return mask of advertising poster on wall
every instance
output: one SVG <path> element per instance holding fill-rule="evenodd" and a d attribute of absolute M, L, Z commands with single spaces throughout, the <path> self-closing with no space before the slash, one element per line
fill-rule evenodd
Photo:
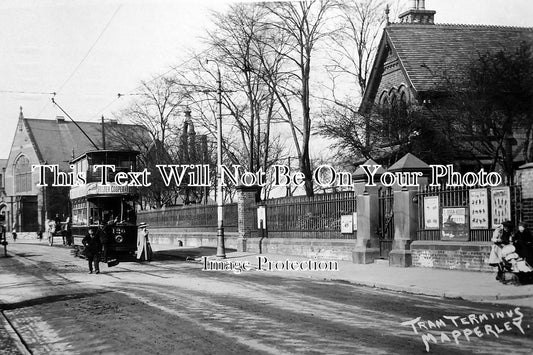
<path fill-rule="evenodd" d="M 353 215 L 342 215 L 341 218 L 341 233 L 344 234 L 348 234 L 353 233 L 354 230 L 353 225 Z"/>
<path fill-rule="evenodd" d="M 502 223 L 507 220 L 511 220 L 511 210 L 510 191 L 509 187 L 500 187 L 496 188 L 491 188 L 491 208 L 492 228 L 495 228 Z"/>
<path fill-rule="evenodd" d="M 466 208 L 462 207 L 452 208 L 442 208 L 442 240 L 468 240 L 469 232 L 466 215 Z"/>
<path fill-rule="evenodd" d="M 470 229 L 489 229 L 489 217 L 488 198 L 488 194 L 487 189 L 473 189 L 469 191 L 470 222 Z"/>
<path fill-rule="evenodd" d="M 439 229 L 439 196 L 424 196 L 424 229 Z"/>

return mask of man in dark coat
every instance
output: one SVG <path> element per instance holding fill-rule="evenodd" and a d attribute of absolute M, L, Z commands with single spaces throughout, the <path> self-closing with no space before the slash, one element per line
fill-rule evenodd
<path fill-rule="evenodd" d="M 111 219 L 104 225 L 102 230 L 101 231 L 100 240 L 102 245 L 103 259 L 104 262 L 107 262 L 109 257 L 108 252 L 109 244 L 113 237 L 113 232 L 114 220 Z"/>
<path fill-rule="evenodd" d="M 96 274 L 99 274 L 100 272 L 99 268 L 100 254 L 102 247 L 102 243 L 101 245 L 100 239 L 96 234 L 93 228 L 90 228 L 88 234 L 83 238 L 82 242 L 85 247 L 85 256 L 87 257 L 89 269 L 89 273 L 92 274 L 93 272 L 93 262 L 94 264 L 94 269 Z"/>
<path fill-rule="evenodd" d="M 518 255 L 526 260 L 527 263 L 531 266 L 533 266 L 533 238 L 530 231 L 526 227 L 524 223 L 519 223 L 518 227 L 518 231 L 514 234 L 514 244 Z"/>

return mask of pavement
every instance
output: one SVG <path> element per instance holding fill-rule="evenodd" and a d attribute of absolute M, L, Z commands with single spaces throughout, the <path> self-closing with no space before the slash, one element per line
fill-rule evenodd
<path fill-rule="evenodd" d="M 533 307 L 533 284 L 525 285 L 505 285 L 495 280 L 495 273 L 437 269 L 433 268 L 411 267 L 406 268 L 389 266 L 387 261 L 361 265 L 346 261 L 328 260 L 337 262 L 337 271 L 299 271 L 287 270 L 281 264 L 306 261 L 317 262 L 326 260 L 290 255 L 246 253 L 228 250 L 226 254 L 225 265 L 238 265 L 246 262 L 251 270 L 246 272 L 263 272 L 282 277 L 297 277 L 340 282 L 387 290 L 432 296 L 461 299 L 480 302 L 503 303 Z M 222 260 L 215 257 L 216 249 L 204 247 L 196 248 L 152 244 L 156 260 L 173 259 L 180 259 L 199 264 L 203 266 L 203 257 L 213 261 Z M 268 262 L 279 265 L 277 270 L 267 271 L 259 270 L 259 261 L 264 265 Z M 39 243 L 46 244 L 46 238 L 40 242 L 33 237 L 18 239 L 16 243 Z M 0 258 L 4 252 L 0 250 Z"/>

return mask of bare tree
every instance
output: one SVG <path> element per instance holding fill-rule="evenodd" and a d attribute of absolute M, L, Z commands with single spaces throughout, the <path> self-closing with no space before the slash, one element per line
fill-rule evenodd
<path fill-rule="evenodd" d="M 336 6 L 336 2 L 329 0 L 312 0 L 310 1 L 274 3 L 263 3 L 262 6 L 269 12 L 268 23 L 263 24 L 270 30 L 262 39 L 269 47 L 261 57 L 266 70 L 264 76 L 265 81 L 273 92 L 283 112 L 283 119 L 289 126 L 297 155 L 299 160 L 300 170 L 305 176 L 305 187 L 306 195 L 310 196 L 314 194 L 309 144 L 312 133 L 311 94 L 310 90 L 313 54 L 321 41 L 331 34 L 331 29 L 327 27 L 328 23 L 328 14 L 331 9 Z M 294 107 L 293 100 L 297 100 L 299 104 L 298 110 Z M 301 122 L 296 121 L 296 115 L 301 115 Z M 275 58 L 270 63 L 268 58 Z M 273 72 L 272 68 L 281 69 Z"/>
<path fill-rule="evenodd" d="M 454 109 L 454 124 L 458 132 L 456 143 L 464 147 L 468 145 L 474 156 L 485 156 L 492 160 L 491 170 L 498 165 L 502 167 L 507 176 L 507 183 L 513 183 L 516 166 L 515 160 L 529 162 L 533 160 L 531 135 L 533 130 L 533 46 L 529 43 L 523 42 L 515 46 L 509 45 L 497 51 L 480 53 L 477 58 L 464 68 L 463 72 L 453 77 L 449 74 L 443 76 L 448 94 L 447 100 L 441 106 L 446 103 Z M 516 150 L 512 147 L 517 144 Z"/>
<path fill-rule="evenodd" d="M 118 126 L 107 132 L 114 141 L 123 141 L 124 145 L 140 151 L 139 161 L 141 169 L 146 168 L 153 174 L 150 179 L 152 186 L 140 188 L 141 194 L 144 200 L 148 205 L 159 208 L 165 205 L 174 204 L 179 196 L 180 188 L 175 186 L 166 187 L 157 171 L 156 164 L 174 164 L 178 161 L 179 139 L 178 121 L 180 110 L 183 105 L 184 95 L 184 90 L 175 85 L 175 81 L 172 77 L 163 76 L 147 82 L 142 82 L 138 93 L 134 93 L 130 106 L 114 115 L 121 120 L 130 122 L 143 128 L 137 131 Z"/>
<path fill-rule="evenodd" d="M 361 95 L 365 90 L 371 68 L 378 46 L 382 28 L 386 21 L 386 16 L 385 12 L 388 7 L 388 2 L 384 0 L 352 0 L 348 1 L 344 1 L 339 7 L 342 26 L 335 36 L 331 36 L 330 51 L 330 64 L 328 65 L 330 77 L 334 82 L 337 75 L 348 75 L 358 86 L 358 90 Z"/>
<path fill-rule="evenodd" d="M 180 80 L 185 87 L 189 88 L 190 106 L 197 115 L 193 115 L 196 121 L 214 137 L 216 137 L 216 123 L 214 119 L 218 114 L 216 104 L 218 99 L 217 92 L 218 69 L 221 73 L 224 133 L 222 144 L 225 157 L 224 163 L 236 164 L 247 167 L 248 171 L 256 172 L 260 169 L 267 170 L 280 159 L 284 147 L 278 133 L 272 127 L 278 114 L 279 108 L 277 101 L 271 89 L 264 81 L 265 63 L 260 57 L 264 52 L 265 43 L 261 39 L 266 29 L 263 25 L 267 12 L 263 7 L 253 4 L 232 5 L 227 12 L 213 14 L 215 28 L 207 33 L 206 44 L 210 47 L 209 55 L 198 56 L 187 70 L 180 69 Z M 206 59 L 210 59 L 217 63 L 206 63 Z"/>
<path fill-rule="evenodd" d="M 383 28 L 388 22 L 390 18 L 396 17 L 406 5 L 404 0 L 394 2 L 392 8 L 386 0 L 350 0 L 342 2 L 338 8 L 341 20 L 342 26 L 329 41 L 329 49 L 330 57 L 327 66 L 327 73 L 329 77 L 329 85 L 321 98 L 323 102 L 323 120 L 319 126 L 319 132 L 326 137 L 334 139 L 339 163 L 344 166 L 356 163 L 362 159 L 368 159 L 383 155 L 383 150 L 378 147 L 384 143 L 376 141 L 372 134 L 376 127 L 380 126 L 381 122 L 372 122 L 372 119 L 380 119 L 375 115 L 360 115 L 359 110 L 360 99 L 365 90 L 382 33 Z"/>
<path fill-rule="evenodd" d="M 176 139 L 175 134 L 180 110 L 184 105 L 185 91 L 180 87 L 176 85 L 174 78 L 167 76 L 162 76 L 150 81 L 141 83 L 139 91 L 132 95 L 135 95 L 129 107 L 120 112 L 120 116 L 128 118 L 130 122 L 146 127 L 153 140 L 161 142 L 166 147 L 170 147 Z"/>

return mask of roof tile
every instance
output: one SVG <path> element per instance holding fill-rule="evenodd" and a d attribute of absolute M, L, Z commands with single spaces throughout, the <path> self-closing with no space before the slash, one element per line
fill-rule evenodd
<path fill-rule="evenodd" d="M 465 25 L 451 25 L 445 24 L 433 25 L 391 24 L 385 30 L 405 69 L 414 88 L 419 92 L 438 89 L 443 77 L 457 78 L 470 62 L 483 53 L 504 50 L 513 50 L 523 41 L 533 44 L 533 28 L 506 27 L 501 26 Z"/>

